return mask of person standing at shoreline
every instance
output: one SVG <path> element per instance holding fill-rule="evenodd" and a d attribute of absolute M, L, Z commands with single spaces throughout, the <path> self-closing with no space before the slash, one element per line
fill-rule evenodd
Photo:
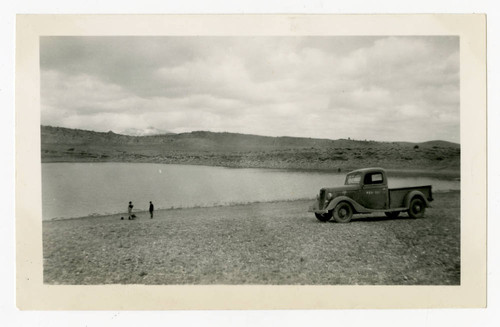
<path fill-rule="evenodd" d="M 131 220 L 132 218 L 132 213 L 133 205 L 131 201 L 129 201 L 128 210 L 128 215 L 129 215 L 128 219 Z"/>
<path fill-rule="evenodd" d="M 150 200 L 149 211 L 151 220 L 152 219 L 153 219 L 154 206 Z"/>

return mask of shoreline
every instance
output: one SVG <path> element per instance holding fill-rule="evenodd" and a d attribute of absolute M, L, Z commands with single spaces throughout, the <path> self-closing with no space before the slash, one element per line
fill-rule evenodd
<path fill-rule="evenodd" d="M 163 215 L 170 212 L 179 211 L 201 210 L 222 209 L 226 208 L 228 209 L 232 209 L 240 207 L 246 207 L 254 205 L 290 204 L 301 203 L 305 203 L 306 205 L 314 201 L 314 197 L 310 198 L 306 198 L 286 200 L 260 201 L 225 204 L 203 206 L 183 207 L 160 208 L 154 211 L 154 215 Z M 128 212 L 120 212 L 116 213 L 110 213 L 73 217 L 51 218 L 50 219 L 42 220 L 42 223 L 49 222 L 72 221 L 76 220 L 107 219 L 119 219 L 123 216 L 125 221 L 127 219 Z M 132 213 L 143 215 L 142 219 L 149 218 L 149 210 L 139 210 Z M 460 190 L 449 190 L 445 191 L 433 191 L 433 194 L 454 193 L 460 193 Z M 307 212 L 307 207 L 304 211 Z"/>
<path fill-rule="evenodd" d="M 307 202 L 314 201 L 314 198 L 304 198 L 300 199 L 282 200 L 262 201 L 246 202 L 226 204 L 220 204 L 203 206 L 183 207 L 179 207 L 163 208 L 155 209 L 154 214 L 158 214 L 162 213 L 183 210 L 181 211 L 204 209 L 229 208 L 249 206 L 251 205 L 266 204 L 292 203 L 297 202 Z M 72 220 L 76 220 L 91 219 L 95 218 L 97 219 L 115 217 L 119 217 L 123 216 L 125 221 L 127 220 L 128 212 L 119 212 L 117 213 L 108 213 L 75 217 L 49 218 L 51 219 L 42 220 L 42 222 L 50 222 Z M 136 214 L 143 214 L 149 217 L 149 210 L 138 210 L 131 213 Z"/>

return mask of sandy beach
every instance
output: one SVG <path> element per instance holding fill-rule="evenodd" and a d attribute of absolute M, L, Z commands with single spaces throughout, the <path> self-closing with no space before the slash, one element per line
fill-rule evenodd
<path fill-rule="evenodd" d="M 374 285 L 456 285 L 460 283 L 460 191 L 434 194 L 433 208 L 428 209 L 424 218 L 412 219 L 403 214 L 399 218 L 391 219 L 376 214 L 359 216 L 348 224 L 318 222 L 311 213 L 306 212 L 311 201 L 298 201 L 248 204 L 223 207 L 165 210 L 155 212 L 155 218 L 150 220 L 148 212 L 137 213 L 138 219 L 129 221 L 125 214 L 43 222 L 44 282 L 50 284 L 320 284 L 343 285 L 363 284 Z"/>

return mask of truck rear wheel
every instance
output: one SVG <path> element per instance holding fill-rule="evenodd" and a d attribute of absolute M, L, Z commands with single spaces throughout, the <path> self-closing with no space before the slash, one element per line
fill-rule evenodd
<path fill-rule="evenodd" d="M 332 212 L 330 211 L 326 213 L 315 213 L 316 218 L 320 221 L 323 222 L 325 222 L 329 221 L 332 217 Z"/>
<path fill-rule="evenodd" d="M 393 219 L 398 217 L 400 213 L 399 211 L 394 211 L 390 212 L 385 212 L 385 215 L 389 218 Z"/>
<path fill-rule="evenodd" d="M 341 223 L 345 223 L 349 222 L 352 218 L 353 214 L 353 210 L 350 204 L 346 202 L 340 202 L 335 208 L 333 214 L 334 220 L 337 222 Z"/>
<path fill-rule="evenodd" d="M 425 204 L 422 199 L 417 197 L 412 199 L 408 210 L 408 215 L 412 218 L 420 218 L 424 216 L 425 211 L 426 207 Z"/>

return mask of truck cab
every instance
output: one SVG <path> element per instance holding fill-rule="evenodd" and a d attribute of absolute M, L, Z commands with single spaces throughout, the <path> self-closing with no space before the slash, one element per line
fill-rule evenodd
<path fill-rule="evenodd" d="M 351 173 L 346 176 L 345 185 L 355 185 L 356 189 L 354 190 L 352 198 L 357 202 L 364 207 L 374 209 L 385 209 L 388 205 L 387 179 L 385 171 L 382 169 L 377 169 L 373 168 L 371 169 L 359 170 Z"/>

